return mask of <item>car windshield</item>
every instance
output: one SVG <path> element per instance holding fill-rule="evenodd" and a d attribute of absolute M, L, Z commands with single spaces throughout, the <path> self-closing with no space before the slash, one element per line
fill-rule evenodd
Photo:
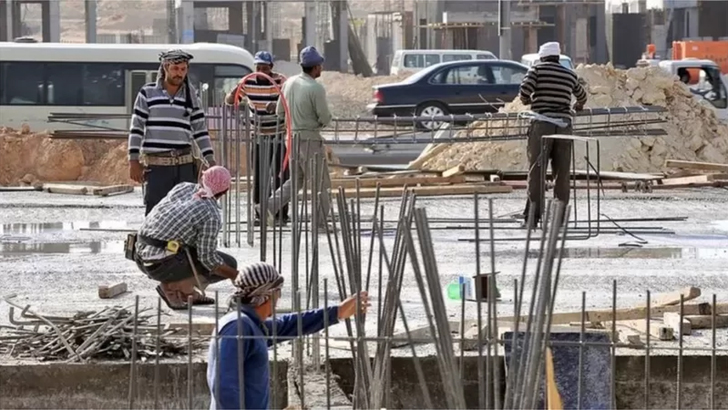
<path fill-rule="evenodd" d="M 567 58 L 561 58 L 560 60 L 560 64 L 564 67 L 569 69 L 573 69 L 573 65 L 571 60 Z"/>
<path fill-rule="evenodd" d="M 440 65 L 438 64 L 431 66 L 417 72 L 412 75 L 401 81 L 402 84 L 413 84 L 426 77 L 435 69 Z"/>

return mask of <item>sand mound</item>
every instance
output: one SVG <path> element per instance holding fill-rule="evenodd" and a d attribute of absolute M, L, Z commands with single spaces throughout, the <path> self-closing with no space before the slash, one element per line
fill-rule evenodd
<path fill-rule="evenodd" d="M 106 183 L 128 183 L 128 172 L 126 166 L 125 142 L 59 140 L 50 138 L 47 133 L 31 133 L 27 127 L 19 131 L 8 128 L 0 128 L 0 185 L 32 184 L 42 182 L 74 181 L 79 180 Z"/>
<path fill-rule="evenodd" d="M 366 110 L 366 106 L 372 102 L 373 94 L 373 86 L 394 83 L 398 82 L 408 77 L 408 75 L 394 76 L 376 76 L 368 78 L 335 72 L 330 72 L 324 71 L 320 80 L 323 84 L 327 91 L 327 96 L 333 115 L 340 118 L 354 118 L 358 116 L 367 116 Z"/>
<path fill-rule="evenodd" d="M 695 99 L 687 87 L 676 78 L 656 67 L 616 70 L 610 65 L 580 65 L 576 71 L 589 85 L 589 98 L 587 107 L 594 108 L 646 105 L 665 106 L 669 111 L 665 116 L 668 122 L 662 125 L 668 135 L 656 137 L 601 137 L 601 170 L 652 172 L 661 170 L 666 158 L 723 163 L 728 163 L 728 125 L 720 123 L 711 107 Z M 458 143 L 451 146 L 423 164 L 423 169 L 445 169 L 462 164 L 468 169 L 526 170 L 526 141 L 500 142 Z M 517 112 L 527 109 L 517 100 L 503 107 L 504 112 Z M 578 119 L 577 124 L 586 124 L 588 119 Z M 477 130 L 472 133 L 477 135 L 484 132 Z M 489 135 L 498 135 L 495 131 Z"/>

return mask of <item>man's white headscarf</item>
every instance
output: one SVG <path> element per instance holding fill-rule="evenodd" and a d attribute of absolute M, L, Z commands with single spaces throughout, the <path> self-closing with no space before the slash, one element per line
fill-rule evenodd
<path fill-rule="evenodd" d="M 559 57 L 561 53 L 560 46 L 559 42 L 548 42 L 541 45 L 538 53 L 540 58 L 556 56 Z"/>

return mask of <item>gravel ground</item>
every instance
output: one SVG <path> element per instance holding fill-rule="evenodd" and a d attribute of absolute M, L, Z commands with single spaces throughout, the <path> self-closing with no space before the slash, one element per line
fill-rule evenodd
<path fill-rule="evenodd" d="M 138 294 L 142 308 L 156 306 L 155 284 L 140 273 L 132 263 L 124 259 L 122 249 L 124 230 L 138 227 L 142 221 L 141 192 L 109 198 L 83 197 L 41 193 L 0 193 L 0 287 L 3 295 L 17 294 L 17 303 L 32 305 L 37 311 L 49 314 L 66 314 L 80 310 L 98 309 L 111 304 L 131 305 Z M 586 309 L 611 309 L 613 280 L 617 281 L 618 309 L 644 305 L 647 289 L 653 293 L 673 291 L 686 286 L 700 286 L 704 295 L 697 301 L 708 301 L 716 293 L 719 303 L 728 301 L 728 209 L 725 205 L 725 191 L 716 189 L 667 191 L 653 194 L 607 193 L 601 204 L 601 212 L 611 218 L 665 217 L 688 216 L 687 222 L 643 222 L 619 223 L 626 227 L 646 227 L 663 228 L 675 233 L 635 234 L 647 241 L 642 248 L 625 248 L 618 245 L 635 239 L 624 235 L 603 234 L 589 240 L 568 240 L 557 296 L 556 312 L 579 311 L 581 304 L 581 293 L 586 292 Z M 482 243 L 477 259 L 474 243 L 461 241 L 474 236 L 473 229 L 454 229 L 465 222 L 432 223 L 432 233 L 441 285 L 445 287 L 460 275 L 473 275 L 479 258 L 482 272 L 491 271 L 489 243 Z M 520 277 L 523 264 L 524 241 L 502 241 L 495 244 L 495 270 L 501 272 L 498 281 L 502 299 L 497 307 L 499 316 L 513 315 L 513 282 Z M 473 218 L 474 209 L 472 197 L 442 199 L 418 199 L 418 205 L 427 209 L 428 218 Z M 422 302 L 412 270 L 407 268 L 401 293 L 410 328 L 427 325 Z M 335 303 L 335 281 L 325 236 L 320 237 L 320 288 L 326 278 L 329 283 L 329 303 Z M 513 194 L 493 196 L 494 216 L 500 216 L 519 211 L 525 200 L 522 191 Z M 127 281 L 130 292 L 112 301 L 97 299 L 97 285 Z M 287 280 L 281 306 L 291 305 L 290 234 L 284 234 L 282 258 Z M 259 260 L 258 237 L 254 248 L 248 246 L 242 233 L 243 246 L 224 249 L 244 264 Z M 507 220 L 496 225 L 495 236 L 502 239 L 523 237 L 526 233 Z M 709 331 L 696 331 L 684 341 L 686 347 L 710 347 Z M 378 256 L 375 251 L 370 291 L 375 309 L 379 302 Z M 397 219 L 399 200 L 382 200 L 387 221 Z M 195 308 L 195 320 L 208 321 L 214 319 L 214 307 Z M 460 303 L 445 298 L 450 320 L 460 321 Z M 173 312 L 165 308 L 163 321 L 182 322 L 187 320 L 187 312 Z M 361 241 L 364 256 L 363 271 L 366 276 L 370 237 L 366 229 Z M 227 282 L 210 288 L 225 302 L 232 289 Z M 465 319 L 477 318 L 477 304 L 467 303 Z M 373 200 L 361 200 L 363 218 L 372 213 Z M 586 199 L 580 194 L 577 200 L 580 219 L 586 215 Z M 299 260 L 300 282 L 304 284 L 307 260 L 303 255 Z M 533 276 L 537 259 L 532 251 L 528 261 L 528 279 Z M 0 302 L 0 325 L 8 323 L 7 304 Z M 479 213 L 481 218 L 488 215 L 488 199 L 481 199 Z M 719 329 L 718 345 L 726 347 L 728 332 Z M 392 230 L 384 237 L 388 252 L 392 250 L 394 234 Z M 372 315 L 367 321 L 368 333 L 375 332 L 377 324 Z M 344 325 L 331 328 L 331 335 L 345 335 Z M 488 230 L 483 230 L 480 237 L 487 238 Z M 396 331 L 404 330 L 399 320 Z M 527 290 L 533 284 L 527 280 Z"/>

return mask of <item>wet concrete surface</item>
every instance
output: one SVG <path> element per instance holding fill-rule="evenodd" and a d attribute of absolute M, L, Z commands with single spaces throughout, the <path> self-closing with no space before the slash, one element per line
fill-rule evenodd
<path fill-rule="evenodd" d="M 99 309 L 112 304 L 130 306 L 139 294 L 141 307 L 156 307 L 155 283 L 138 271 L 132 262 L 123 258 L 122 247 L 125 231 L 137 228 L 143 220 L 141 193 L 137 190 L 132 194 L 106 198 L 84 197 L 34 192 L 0 192 L 0 295 L 17 294 L 17 303 L 31 305 L 38 311 L 51 314 L 68 314 L 80 310 Z M 586 309 L 611 309 L 613 280 L 617 280 L 618 308 L 644 306 L 647 289 L 654 293 L 674 291 L 686 286 L 700 286 L 704 295 L 697 301 L 708 302 L 714 292 L 719 302 L 728 302 L 728 192 L 715 189 L 685 189 L 654 194 L 608 193 L 601 202 L 601 212 L 610 218 L 645 218 L 687 216 L 687 220 L 656 222 L 620 222 L 628 232 L 631 226 L 663 228 L 670 232 L 659 234 L 634 233 L 646 242 L 638 248 L 619 246 L 636 240 L 628 235 L 604 234 L 588 240 L 567 241 L 555 311 L 578 311 L 581 307 L 581 293 L 587 292 Z M 473 276 L 478 262 L 482 274 L 491 270 L 490 245 L 481 242 L 477 261 L 475 244 L 460 240 L 474 237 L 473 229 L 435 229 L 432 234 L 443 290 L 460 275 Z M 513 282 L 520 278 L 525 251 L 523 241 L 502 241 L 495 244 L 495 270 L 499 271 L 498 286 L 502 296 L 498 309 L 499 316 L 513 315 Z M 418 206 L 425 207 L 430 218 L 473 218 L 473 198 L 418 199 Z M 411 328 L 427 324 L 421 299 L 412 270 L 407 268 L 401 294 Z M 319 289 L 322 296 L 324 279 L 328 281 L 329 304 L 337 303 L 336 284 L 325 235 L 320 235 Z M 525 201 L 522 191 L 511 194 L 494 196 L 494 216 L 507 215 L 520 210 Z M 247 246 L 243 232 L 240 246 L 234 241 L 222 250 L 231 254 L 242 264 L 260 260 L 259 239 L 254 247 Z M 281 307 L 290 306 L 292 279 L 290 270 L 291 250 L 290 234 L 285 234 L 282 245 L 283 275 L 287 278 Z M 378 284 L 386 281 L 386 269 L 380 276 L 375 246 L 370 288 L 375 313 L 383 297 Z M 113 300 L 100 300 L 97 295 L 97 286 L 122 281 L 128 284 L 129 292 Z M 494 226 L 512 228 L 495 230 L 496 237 L 503 239 L 523 237 L 525 232 L 517 228 L 517 221 L 504 220 Z M 685 347 L 710 347 L 709 332 L 696 332 L 696 336 L 686 336 Z M 394 222 L 399 211 L 399 199 L 383 199 L 386 220 Z M 226 281 L 211 287 L 207 294 L 218 292 L 222 304 L 232 292 L 232 286 Z M 187 322 L 187 313 L 164 309 L 163 322 Z M 214 321 L 214 307 L 199 307 L 194 310 L 195 320 Z M 531 287 L 538 253 L 530 251 L 528 255 L 527 288 Z M 460 302 L 445 298 L 450 320 L 460 320 Z M 307 283 L 307 259 L 299 258 L 299 283 Z M 361 200 L 362 219 L 373 213 L 373 200 Z M 466 302 L 466 319 L 477 318 L 477 304 Z M 481 197 L 479 212 L 481 219 L 489 214 L 487 197 Z M 7 305 L 0 302 L 0 325 L 9 322 Z M 727 346 L 728 332 L 720 328 L 717 339 L 718 346 Z M 581 219 L 585 214 L 585 197 L 580 193 L 577 202 Z M 362 235 L 362 248 L 366 256 L 369 252 L 370 236 Z M 392 250 L 394 235 L 391 230 L 385 237 L 388 253 Z M 373 314 L 367 321 L 367 330 L 376 331 L 376 320 Z M 331 335 L 344 335 L 344 325 L 331 328 Z M 481 222 L 480 238 L 489 236 L 486 224 Z M 365 255 L 362 272 L 367 276 L 367 259 Z M 273 255 L 269 239 L 268 261 Z M 432 227 L 455 225 L 447 222 Z"/>

